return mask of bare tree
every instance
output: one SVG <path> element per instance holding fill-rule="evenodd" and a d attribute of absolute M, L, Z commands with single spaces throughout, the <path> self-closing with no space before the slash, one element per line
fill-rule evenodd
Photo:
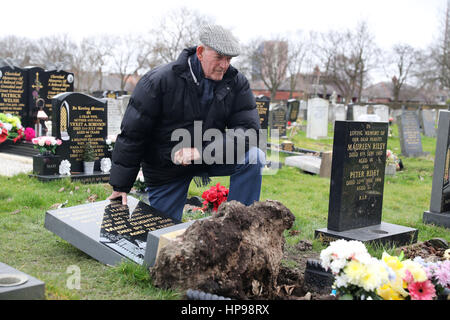
<path fill-rule="evenodd" d="M 123 91 L 127 82 L 130 77 L 137 74 L 143 68 L 152 63 L 149 61 L 153 48 L 153 43 L 148 39 L 143 38 L 141 35 L 126 35 L 115 40 L 115 46 L 112 51 L 111 67 L 113 72 L 118 74 L 120 78 L 120 87 Z"/>
<path fill-rule="evenodd" d="M 276 93 L 278 89 L 285 79 L 288 63 L 288 42 L 284 38 L 278 37 L 272 40 L 263 40 L 259 39 L 251 41 L 248 47 L 247 56 L 252 66 L 252 76 L 253 80 L 261 80 L 271 93 L 271 100 L 274 100 Z"/>
<path fill-rule="evenodd" d="M 396 44 L 392 49 L 390 55 L 387 59 L 391 66 L 390 70 L 386 70 L 386 75 L 392 79 L 393 89 L 393 96 L 394 102 L 398 102 L 400 93 L 403 86 L 412 75 L 415 67 L 419 58 L 418 53 L 413 47 L 407 44 Z"/>
<path fill-rule="evenodd" d="M 208 16 L 200 14 L 196 11 L 191 10 L 185 7 L 181 7 L 170 12 L 162 18 L 157 29 L 152 30 L 151 33 L 157 35 L 157 39 L 153 48 L 155 54 L 160 63 L 168 63 L 177 59 L 182 50 L 187 47 L 193 46 L 198 44 L 199 34 L 200 29 L 203 25 L 214 22 L 212 18 Z"/>
<path fill-rule="evenodd" d="M 299 78 L 304 62 L 306 56 L 308 52 L 311 48 L 311 42 L 309 42 L 307 38 L 302 36 L 301 32 L 298 32 L 296 39 L 290 40 L 288 44 L 289 52 L 287 69 L 289 74 L 289 81 L 290 93 L 289 97 L 292 98 L 297 86 Z"/>
<path fill-rule="evenodd" d="M 368 78 L 368 74 L 375 64 L 379 49 L 376 45 L 373 36 L 369 31 L 367 24 L 364 22 L 359 22 L 355 31 L 349 30 L 343 33 L 332 31 L 322 37 L 321 53 L 323 65 L 326 75 L 341 92 L 347 102 L 351 101 L 354 96 L 359 100 L 361 98 L 362 90 Z"/>
<path fill-rule="evenodd" d="M 34 42 L 26 38 L 10 35 L 0 39 L 0 58 L 4 59 L 6 58 L 10 58 L 14 61 L 17 66 L 26 66 L 32 64 L 34 55 L 37 50 L 36 46 Z"/>
<path fill-rule="evenodd" d="M 46 37 L 39 39 L 36 43 L 37 48 L 36 55 L 36 64 L 45 68 L 59 64 L 63 63 L 68 70 L 72 69 L 73 61 L 73 54 L 77 49 L 77 44 L 72 40 L 68 34 L 61 34 Z"/>

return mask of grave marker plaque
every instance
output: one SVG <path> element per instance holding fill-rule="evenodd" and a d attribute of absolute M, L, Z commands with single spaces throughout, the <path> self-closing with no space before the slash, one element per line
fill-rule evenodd
<path fill-rule="evenodd" d="M 420 118 L 422 126 L 423 133 L 425 136 L 432 137 L 436 137 L 436 129 L 435 127 L 436 123 L 435 118 L 436 120 L 436 110 L 434 109 L 421 109 L 420 112 Z"/>
<path fill-rule="evenodd" d="M 423 221 L 425 223 L 431 223 L 450 228 L 450 180 L 449 176 L 450 164 L 450 111 L 442 110 L 439 112 L 438 135 L 436 145 L 434 168 L 430 205 L 430 210 L 424 212 Z"/>
<path fill-rule="evenodd" d="M 260 96 L 256 97 L 256 106 L 260 120 L 261 129 L 267 129 L 268 127 L 268 117 L 270 102 L 270 98 L 269 98 L 265 96 Z"/>
<path fill-rule="evenodd" d="M 379 241 L 385 243 L 392 242 L 396 244 L 404 244 L 417 240 L 417 230 L 382 222 L 382 210 L 388 127 L 388 122 L 335 121 L 335 126 L 332 161 L 330 192 L 327 228 L 316 230 L 315 235 L 323 240 L 327 240 L 343 238 L 363 241 Z"/>
<path fill-rule="evenodd" d="M 45 98 L 45 108 L 49 111 L 48 116 L 52 115 L 52 98 L 59 94 L 67 92 L 74 92 L 74 74 L 61 70 L 49 70 L 51 71 L 46 71 L 47 75 L 47 95 Z"/>
<path fill-rule="evenodd" d="M 308 99 L 307 131 L 306 136 L 313 139 L 326 138 L 328 134 L 328 111 L 329 101 L 319 98 L 314 98 L 309 100 Z"/>
<path fill-rule="evenodd" d="M 287 101 L 287 111 L 288 109 L 287 116 L 287 121 L 296 122 L 298 117 L 299 113 L 300 102 L 298 100 L 294 99 L 291 99 Z"/>
<path fill-rule="evenodd" d="M 160 236 L 179 230 L 185 229 L 194 222 L 181 223 L 167 216 L 145 203 L 129 195 L 126 206 L 122 205 L 121 200 L 107 200 L 54 210 L 46 211 L 44 227 L 100 262 L 109 265 L 116 265 L 126 258 L 139 264 L 151 265 L 155 262 Z"/>
<path fill-rule="evenodd" d="M 12 68 L 8 66 L 0 67 L 0 113 L 9 113 L 20 117 L 24 125 L 27 125 L 26 119 L 29 115 L 29 112 L 27 104 L 27 93 L 26 89 L 27 83 L 27 77 L 28 75 L 26 71 L 17 67 Z"/>
<path fill-rule="evenodd" d="M 272 130 L 277 129 L 279 133 L 279 137 L 282 137 L 286 136 L 286 110 L 284 106 L 280 105 L 276 105 L 270 112 L 271 121 L 270 128 L 270 134 L 272 137 Z"/>
<path fill-rule="evenodd" d="M 403 111 L 397 119 L 401 148 L 403 156 L 410 157 L 423 156 L 427 154 L 423 152 L 419 124 L 418 117 L 415 111 L 403 109 Z"/>
<path fill-rule="evenodd" d="M 100 159 L 106 157 L 107 149 L 105 142 L 107 135 L 107 105 L 106 101 L 97 99 L 81 93 L 61 93 L 54 97 L 52 103 L 52 110 L 53 114 L 52 125 L 52 135 L 62 140 L 62 145 L 57 148 L 56 154 L 60 155 L 62 159 L 70 160 L 72 172 L 83 172 L 83 167 L 82 162 L 83 146 L 89 141 L 93 147 L 96 155 L 94 170 L 99 172 L 100 168 Z"/>

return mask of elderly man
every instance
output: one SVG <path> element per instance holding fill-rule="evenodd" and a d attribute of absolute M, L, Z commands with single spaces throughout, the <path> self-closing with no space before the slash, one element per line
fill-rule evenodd
<path fill-rule="evenodd" d="M 189 186 L 193 178 L 206 184 L 211 176 L 230 176 L 230 188 L 228 200 L 236 200 L 248 206 L 259 199 L 262 179 L 261 170 L 265 163 L 264 153 L 257 147 L 246 142 L 244 155 L 237 152 L 241 140 L 229 132 L 257 131 L 261 129 L 254 96 L 244 75 L 230 65 L 231 59 L 239 55 L 239 43 L 228 30 L 216 25 L 209 25 L 202 28 L 199 46 L 184 49 L 176 61 L 156 68 L 145 74 L 138 83 L 132 95 L 121 125 L 121 132 L 118 136 L 113 153 L 110 181 L 114 191 L 108 199 L 116 199 L 122 196 L 122 203 L 126 205 L 126 196 L 132 187 L 141 165 L 147 186 L 150 204 L 160 211 L 177 220 L 181 220 Z M 211 155 L 217 160 L 213 163 L 203 155 L 206 150 L 212 151 L 211 144 L 216 144 Z M 180 143 L 174 136 L 181 131 L 191 138 Z M 209 129 L 222 135 L 213 139 L 204 139 Z M 236 156 L 230 158 L 235 162 L 225 161 L 231 153 Z"/>

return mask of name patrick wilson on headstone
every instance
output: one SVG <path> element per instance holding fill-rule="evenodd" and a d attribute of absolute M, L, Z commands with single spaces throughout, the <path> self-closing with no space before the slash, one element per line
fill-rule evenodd
<path fill-rule="evenodd" d="M 27 107 L 27 97 L 26 88 L 28 75 L 26 71 L 20 68 L 13 66 L 0 66 L 0 113 L 10 114 L 18 116 L 22 119 L 27 118 L 29 111 Z"/>
<path fill-rule="evenodd" d="M 335 126 L 332 161 L 330 192 L 327 228 L 315 230 L 315 236 L 325 241 L 331 241 L 342 238 L 350 240 L 371 241 L 386 243 L 405 244 L 417 240 L 417 230 L 387 223 L 381 221 L 385 172 L 388 123 L 376 122 L 336 121 Z"/>

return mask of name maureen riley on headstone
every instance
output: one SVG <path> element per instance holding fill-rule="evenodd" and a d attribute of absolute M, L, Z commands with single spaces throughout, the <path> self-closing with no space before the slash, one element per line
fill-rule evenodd
<path fill-rule="evenodd" d="M 449 178 L 450 162 L 450 111 L 440 110 L 439 114 L 438 133 L 436 144 L 434 167 L 430 205 L 430 210 L 424 212 L 423 219 L 424 223 L 434 224 L 448 228 L 450 228 L 450 176 Z"/>
<path fill-rule="evenodd" d="M 400 245 L 417 241 L 417 230 L 387 223 L 381 221 L 385 170 L 388 123 L 382 122 L 336 121 L 335 125 L 332 162 L 330 192 L 327 228 L 315 230 L 315 236 L 325 241 L 332 241 L 336 239 L 358 240 L 364 242 L 370 241 Z"/>
<path fill-rule="evenodd" d="M 399 137 L 401 146 L 402 156 L 410 157 L 423 156 L 428 153 L 423 152 L 418 117 L 416 112 L 411 110 L 407 110 L 403 108 L 401 113 L 397 118 Z"/>
<path fill-rule="evenodd" d="M 105 100 L 100 100 L 81 93 L 69 93 L 60 94 L 54 97 L 52 101 L 53 106 L 52 135 L 62 140 L 62 145 L 57 148 L 56 154 L 61 156 L 61 159 L 66 159 L 70 161 L 72 172 L 79 173 L 83 171 L 82 156 L 83 150 L 83 146 L 89 141 L 93 147 L 96 155 L 96 159 L 94 168 L 95 172 L 100 170 L 100 159 L 105 157 L 107 149 L 105 141 L 107 137 L 107 104 Z"/>
<path fill-rule="evenodd" d="M 307 124 L 307 130 L 306 134 L 307 138 L 317 139 L 322 138 L 326 138 L 328 135 L 328 109 L 329 101 L 319 98 L 308 99 Z"/>
<path fill-rule="evenodd" d="M 107 265 L 116 265 L 126 258 L 139 264 L 153 265 L 156 259 L 160 238 L 167 234 L 184 230 L 195 221 L 182 223 L 166 216 L 151 206 L 130 196 L 127 199 L 128 205 L 122 205 L 121 200 L 115 201 L 106 200 L 87 204 L 46 211 L 44 227 L 95 259 Z"/>

